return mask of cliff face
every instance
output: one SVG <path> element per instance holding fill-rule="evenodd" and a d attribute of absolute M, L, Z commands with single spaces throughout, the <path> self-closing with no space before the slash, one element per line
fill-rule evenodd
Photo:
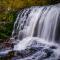
<path fill-rule="evenodd" d="M 59 0 L 0 0 L 0 39 L 3 39 L 8 38 L 12 35 L 11 34 L 13 27 L 13 22 L 15 21 L 17 14 L 16 16 L 16 11 L 20 11 L 18 10 L 32 6 L 39 6 L 46 5 L 55 4 L 60 2 Z"/>

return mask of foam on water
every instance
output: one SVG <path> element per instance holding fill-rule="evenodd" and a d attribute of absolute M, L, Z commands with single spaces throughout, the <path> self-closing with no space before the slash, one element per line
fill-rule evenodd
<path fill-rule="evenodd" d="M 45 44 L 47 49 L 48 46 L 57 46 L 58 48 L 58 44 L 51 42 L 46 41 L 43 39 L 42 39 L 35 37 L 27 37 L 25 38 L 16 45 L 15 44 L 14 50 L 15 50 L 19 51 L 24 50 L 29 46 L 33 43 L 32 42 L 36 41 L 37 42 L 42 43 L 40 44 Z M 16 48 L 17 48 L 17 49 L 16 50 Z"/>

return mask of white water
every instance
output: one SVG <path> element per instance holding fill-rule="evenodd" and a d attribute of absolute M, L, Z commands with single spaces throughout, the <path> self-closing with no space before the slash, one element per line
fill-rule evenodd
<path fill-rule="evenodd" d="M 35 37 L 28 37 L 26 38 L 21 41 L 15 46 L 14 50 L 20 50 L 18 51 L 22 50 L 26 50 L 24 49 L 29 48 L 28 45 L 29 47 L 32 43 L 33 42 L 35 41 L 39 43 L 46 44 L 46 47 L 56 45 L 54 46 L 58 46 L 58 44 L 54 44 L 53 42 L 49 42 L 39 38 Z"/>
<path fill-rule="evenodd" d="M 33 7 L 23 10 L 21 14 L 20 12 L 16 20 L 14 25 L 14 29 L 12 33 L 13 38 L 16 37 L 18 37 L 16 38 L 20 40 L 22 37 L 22 39 L 26 37 L 33 37 L 34 35 L 35 34 L 36 34 L 35 37 L 43 38 L 43 39 L 47 40 L 51 41 L 49 40 L 54 41 L 55 39 L 55 37 L 56 33 L 55 35 L 57 24 L 58 24 L 58 20 L 60 12 L 60 8 L 55 6 L 47 6 L 43 7 Z"/>
<path fill-rule="evenodd" d="M 27 49 L 32 48 L 32 44 L 34 48 L 35 47 L 41 47 L 41 46 L 45 48 L 46 49 L 48 49 L 52 46 L 56 46 L 57 47 L 56 51 L 54 48 L 53 52 L 54 50 L 54 55 L 52 55 L 51 57 L 45 60 L 56 60 L 57 60 L 60 55 L 60 51 L 59 53 L 60 47 L 59 48 L 60 38 L 60 30 L 59 32 L 60 28 L 59 26 L 60 24 L 60 17 L 59 19 L 60 15 L 60 4 L 58 5 L 52 6 L 54 5 L 50 6 L 37 7 L 33 7 L 25 9 L 19 13 L 17 18 L 14 24 L 14 28 L 12 34 L 12 36 L 16 41 L 19 40 L 19 44 L 18 42 L 14 47 L 14 51 L 15 50 L 19 51 Z M 44 52 L 44 48 L 43 51 L 43 53 L 40 51 L 39 50 L 40 54 L 43 54 L 40 56 L 37 51 L 37 56 L 39 56 L 35 58 L 34 60 L 40 60 L 38 59 L 41 58 L 39 59 L 41 60 L 41 59 L 43 55 L 46 54 Z M 24 59 L 21 60 L 28 60 L 28 59 L 32 60 L 34 59 L 31 59 L 29 59 L 33 57 L 30 56 L 30 58 L 28 56 L 27 59 L 24 58 Z M 37 42 L 36 46 L 34 42 L 35 41 Z M 35 56 L 35 54 L 32 55 Z M 52 56 L 54 56 L 53 59 Z M 42 59 L 43 60 L 44 60 L 46 59 Z"/>

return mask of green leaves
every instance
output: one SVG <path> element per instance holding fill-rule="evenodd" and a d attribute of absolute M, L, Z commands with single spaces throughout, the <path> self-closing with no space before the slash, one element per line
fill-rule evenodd
<path fill-rule="evenodd" d="M 4 21 L 3 19 L 1 20 L 0 21 L 0 39 L 5 39 L 10 37 L 11 35 L 14 23 L 15 20 L 17 15 L 16 16 L 16 12 L 10 12 L 7 14 L 3 16 L 6 17 Z"/>

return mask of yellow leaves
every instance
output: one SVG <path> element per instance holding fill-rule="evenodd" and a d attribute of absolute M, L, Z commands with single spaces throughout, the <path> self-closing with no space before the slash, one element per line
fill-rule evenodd
<path fill-rule="evenodd" d="M 46 5 L 47 1 L 48 0 L 0 0 L 0 2 L 4 9 L 5 6 L 6 9 L 4 10 L 15 10 L 26 7 L 38 5 Z M 1 6 L 0 5 L 0 7 L 1 7 Z"/>
<path fill-rule="evenodd" d="M 14 0 L 13 5 L 12 3 L 13 8 L 16 8 L 14 9 L 19 8 L 23 7 L 24 2 L 20 0 Z"/>

